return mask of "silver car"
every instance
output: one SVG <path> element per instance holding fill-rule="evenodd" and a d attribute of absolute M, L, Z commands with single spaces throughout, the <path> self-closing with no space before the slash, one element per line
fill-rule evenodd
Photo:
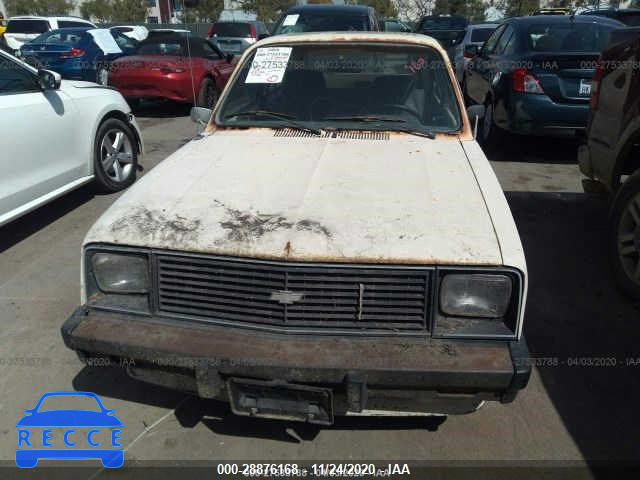
<path fill-rule="evenodd" d="M 452 59 L 457 81 L 462 84 L 464 73 L 468 64 L 473 55 L 473 51 L 478 51 L 489 37 L 493 31 L 497 28 L 499 24 L 489 23 L 469 25 L 463 38 L 456 46 L 454 50 L 454 55 Z"/>
<path fill-rule="evenodd" d="M 247 48 L 261 39 L 269 36 L 269 32 L 264 23 L 259 21 L 247 21 L 245 22 L 216 22 L 211 25 L 207 36 L 221 51 L 235 55 L 242 54 Z"/>

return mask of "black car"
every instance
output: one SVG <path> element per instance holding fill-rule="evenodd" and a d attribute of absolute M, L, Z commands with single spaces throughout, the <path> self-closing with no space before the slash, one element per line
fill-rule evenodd
<path fill-rule="evenodd" d="M 609 229 L 608 253 L 615 278 L 621 288 L 635 299 L 640 301 L 640 71 L 638 64 L 640 57 L 640 28 L 636 27 L 613 32 L 611 44 L 602 54 L 593 79 L 594 89 L 590 103 L 590 113 L 585 144 L 580 147 L 578 156 L 580 171 L 591 180 L 584 183 L 587 190 L 608 191 L 613 199 Z"/>
<path fill-rule="evenodd" d="M 592 15 L 614 19 L 619 21 L 630 27 L 640 26 L 640 9 L 615 9 L 610 9 L 591 10 L 580 13 L 580 15 Z"/>
<path fill-rule="evenodd" d="M 380 22 L 374 9 L 368 6 L 321 4 L 308 4 L 293 7 L 286 11 L 278 21 L 273 31 L 275 35 L 288 33 L 334 31 L 380 31 Z"/>
<path fill-rule="evenodd" d="M 416 27 L 415 33 L 421 33 L 432 37 L 439 41 L 451 59 L 453 57 L 453 50 L 458 43 L 463 40 L 468 24 L 468 20 L 464 17 L 457 15 L 433 15 L 423 17 Z"/>
<path fill-rule="evenodd" d="M 470 63 L 464 74 L 462 86 L 467 103 L 485 105 L 486 113 L 483 122 L 481 139 L 487 146 L 496 145 L 505 132 L 529 135 L 565 135 L 583 131 L 587 124 L 588 106 L 591 90 L 591 80 L 598 57 L 609 41 L 610 31 L 625 26 L 617 21 L 600 17 L 580 16 L 528 16 L 508 19 L 497 28 Z"/>

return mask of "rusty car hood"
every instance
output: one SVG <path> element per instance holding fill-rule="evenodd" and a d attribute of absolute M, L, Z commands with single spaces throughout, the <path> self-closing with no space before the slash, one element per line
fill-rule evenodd
<path fill-rule="evenodd" d="M 107 243 L 223 255 L 281 260 L 410 264 L 502 264 L 500 247 L 482 192 L 460 141 L 454 138 L 433 140 L 404 134 L 392 134 L 384 140 L 276 137 L 271 129 L 221 130 L 189 143 L 165 160 L 133 186 L 102 216 L 87 235 L 85 243 Z"/>

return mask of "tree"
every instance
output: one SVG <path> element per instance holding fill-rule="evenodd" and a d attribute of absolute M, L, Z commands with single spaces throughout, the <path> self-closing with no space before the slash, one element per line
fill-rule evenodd
<path fill-rule="evenodd" d="M 466 17 L 473 22 L 481 22 L 485 20 L 485 3 L 481 0 L 436 0 L 433 12 L 435 14 L 439 14 L 460 15 Z"/>
<path fill-rule="evenodd" d="M 101 23 L 107 23 L 113 18 L 113 5 L 111 4 L 111 0 L 89 0 L 80 5 L 80 12 L 84 19 L 95 20 Z"/>
<path fill-rule="evenodd" d="M 72 0 L 5 0 L 4 3 L 9 17 L 17 15 L 37 15 L 48 16 L 58 14 L 68 14 L 75 8 L 75 2 Z"/>
<path fill-rule="evenodd" d="M 505 17 L 525 16 L 531 13 L 540 9 L 540 0 L 503 0 L 498 4 L 498 8 L 499 8 L 505 11 Z"/>
<path fill-rule="evenodd" d="M 148 9 L 148 0 L 112 0 L 113 10 L 112 20 L 115 22 L 143 22 L 146 20 Z"/>
<path fill-rule="evenodd" d="M 391 0 L 359 0 L 358 4 L 370 6 L 374 8 L 379 16 L 383 17 L 394 18 L 398 16 L 398 11 L 395 6 Z"/>
<path fill-rule="evenodd" d="M 224 8 L 224 0 L 200 0 L 198 4 L 191 8 L 185 5 L 184 19 L 186 23 L 205 22 L 214 22 L 218 20 Z"/>
<path fill-rule="evenodd" d="M 256 14 L 258 20 L 265 21 L 274 21 L 285 11 L 296 4 L 296 0 L 241 0 L 241 6 L 244 11 Z"/>

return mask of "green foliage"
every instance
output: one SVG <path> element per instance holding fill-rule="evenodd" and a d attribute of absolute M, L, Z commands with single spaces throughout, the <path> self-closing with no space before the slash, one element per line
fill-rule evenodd
<path fill-rule="evenodd" d="M 531 13 L 540 9 L 540 0 L 503 0 L 496 5 L 505 11 L 505 17 L 525 16 L 531 14 Z"/>
<path fill-rule="evenodd" d="M 483 0 L 435 0 L 435 4 L 433 12 L 435 14 L 440 14 L 461 15 L 468 18 L 471 22 L 481 22 L 485 20 L 485 5 Z"/>
<path fill-rule="evenodd" d="M 99 22 L 104 23 L 109 22 L 113 15 L 113 7 L 111 4 L 111 0 L 89 0 L 80 5 L 80 12 L 83 18 L 88 19 L 93 19 Z"/>
<path fill-rule="evenodd" d="M 273 21 L 277 20 L 280 14 L 296 4 L 296 0 L 241 0 L 242 9 L 247 12 L 256 13 L 258 20 L 265 21 Z"/>
<path fill-rule="evenodd" d="M 93 19 L 99 22 L 143 22 L 146 20 L 148 11 L 148 0 L 88 0 L 80 6 L 81 15 L 85 18 L 89 19 Z"/>
<path fill-rule="evenodd" d="M 68 14 L 75 8 L 75 2 L 72 0 L 5 0 L 4 3 L 9 17 L 19 15 L 37 15 L 46 16 L 59 14 L 60 15 Z"/>
<path fill-rule="evenodd" d="M 224 0 L 200 0 L 197 6 L 190 8 L 187 5 L 184 20 L 186 23 L 207 22 L 213 22 L 218 20 L 222 11 L 224 8 Z"/>
<path fill-rule="evenodd" d="M 379 16 L 389 18 L 394 18 L 398 16 L 398 11 L 394 3 L 390 0 L 359 0 L 358 4 L 369 6 L 374 8 Z"/>

